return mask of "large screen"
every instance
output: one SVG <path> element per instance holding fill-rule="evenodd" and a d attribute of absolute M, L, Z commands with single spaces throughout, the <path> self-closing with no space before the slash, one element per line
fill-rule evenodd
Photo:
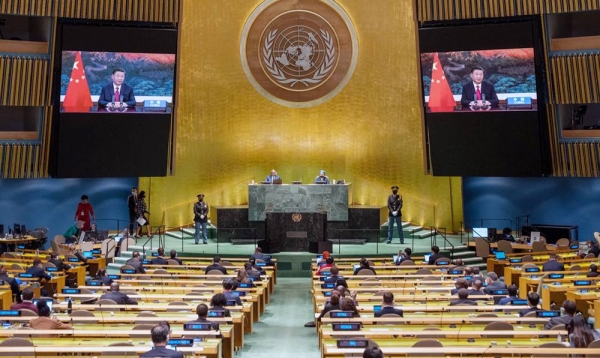
<path fill-rule="evenodd" d="M 540 176 L 549 173 L 546 116 L 544 107 L 545 89 L 541 27 L 536 18 L 525 19 L 489 20 L 473 22 L 439 23 L 426 23 L 419 30 L 419 42 L 426 135 L 428 154 L 428 170 L 435 176 Z"/>
<path fill-rule="evenodd" d="M 55 177 L 120 177 L 165 176 L 169 173 L 173 147 L 174 120 L 173 114 L 176 98 L 177 30 L 159 24 L 154 27 L 132 27 L 128 23 L 100 22 L 78 22 L 74 20 L 59 20 L 57 31 L 56 57 L 53 84 L 53 95 L 57 120 L 53 121 L 50 173 Z"/>

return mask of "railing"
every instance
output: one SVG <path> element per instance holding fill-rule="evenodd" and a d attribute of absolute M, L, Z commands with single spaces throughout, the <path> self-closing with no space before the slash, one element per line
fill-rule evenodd
<path fill-rule="evenodd" d="M 124 229 L 129 227 L 129 219 L 126 220 L 122 219 L 100 219 L 96 218 L 93 222 L 95 222 L 97 226 L 97 230 L 106 230 L 120 232 Z"/>
<path fill-rule="evenodd" d="M 446 228 L 440 228 L 432 227 L 431 226 L 430 231 L 433 235 L 431 237 L 431 246 L 439 246 L 437 243 L 437 237 L 438 235 L 442 237 L 444 246 L 443 247 L 444 251 L 448 250 L 447 249 L 447 245 L 450 245 L 450 260 L 454 260 L 453 256 L 454 254 L 455 247 L 447 238 Z"/>
<path fill-rule="evenodd" d="M 337 254 L 341 254 L 341 241 L 348 239 L 360 239 L 365 238 L 367 242 L 376 242 L 376 253 L 379 253 L 380 238 L 382 234 L 382 229 L 338 229 L 337 241 L 338 249 Z M 375 240 L 369 240 L 372 235 Z M 335 244 L 335 240 L 330 240 L 333 241 Z"/>
<path fill-rule="evenodd" d="M 491 227 L 489 228 L 509 227 L 513 232 L 517 233 L 517 237 L 521 237 L 521 230 L 522 226 L 529 224 L 530 213 L 525 215 L 517 216 L 515 220 L 503 218 L 485 218 L 477 219 L 466 221 L 461 221 L 461 243 L 463 242 L 464 236 L 462 235 L 466 235 L 467 240 L 467 244 L 471 242 L 472 237 L 471 230 L 478 227 L 486 228 Z"/>

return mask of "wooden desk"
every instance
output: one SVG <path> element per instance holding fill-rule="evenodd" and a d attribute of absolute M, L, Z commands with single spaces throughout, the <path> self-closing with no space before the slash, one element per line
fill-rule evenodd
<path fill-rule="evenodd" d="M 11 291 L 9 286 L 7 285 L 3 285 L 1 290 L 0 291 L 0 306 L 2 310 L 9 310 L 12 304 L 13 304 L 13 300 L 12 291 Z"/>
<path fill-rule="evenodd" d="M 599 288 L 599 285 L 581 286 L 565 285 L 561 285 L 557 286 L 552 284 L 548 285 L 544 284 L 542 287 L 542 296 L 541 294 L 542 302 L 542 309 L 547 310 L 551 310 L 551 303 L 553 302 L 556 304 L 555 309 L 559 309 L 562 305 L 566 298 L 566 294 L 570 291 L 574 291 L 584 289 L 594 290 Z"/>

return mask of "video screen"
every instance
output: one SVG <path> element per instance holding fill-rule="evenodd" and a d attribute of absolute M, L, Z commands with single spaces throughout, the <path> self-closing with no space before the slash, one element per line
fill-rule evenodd
<path fill-rule="evenodd" d="M 130 53 L 112 52 L 62 51 L 60 82 L 60 100 L 61 108 L 67 112 L 82 112 L 97 111 L 101 112 L 122 111 L 134 111 L 142 107 L 146 100 L 153 103 L 162 103 L 164 108 L 172 105 L 173 98 L 175 63 L 175 54 Z"/>
<path fill-rule="evenodd" d="M 427 112 L 435 112 L 507 110 L 537 110 L 537 99 L 534 48 L 516 48 L 507 49 L 463 51 L 424 53 L 420 56 L 425 104 Z"/>

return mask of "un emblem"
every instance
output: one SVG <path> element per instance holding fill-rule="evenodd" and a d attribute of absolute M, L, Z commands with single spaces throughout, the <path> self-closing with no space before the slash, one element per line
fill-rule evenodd
<path fill-rule="evenodd" d="M 244 28 L 241 43 L 241 59 L 244 70 L 250 82 L 261 94 L 272 101 L 288 107 L 311 107 L 329 100 L 340 92 L 352 76 L 358 56 L 356 35 L 352 24 L 347 14 L 333 0 L 266 0 L 251 15 Z"/>

